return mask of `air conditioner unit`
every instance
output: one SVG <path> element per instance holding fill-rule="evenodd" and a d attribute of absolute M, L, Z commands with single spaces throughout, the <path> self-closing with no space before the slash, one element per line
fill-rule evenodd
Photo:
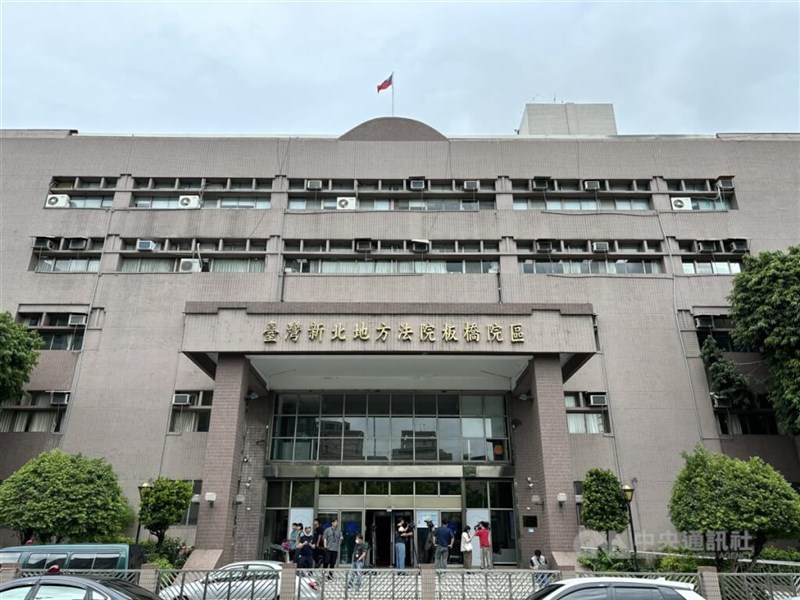
<path fill-rule="evenodd" d="M 266 478 L 273 478 L 278 476 L 278 470 L 276 466 L 272 465 L 265 465 L 263 475 Z"/>
<path fill-rule="evenodd" d="M 550 180 L 546 179 L 534 179 L 531 184 L 533 190 L 541 190 L 541 191 L 549 189 Z"/>
<path fill-rule="evenodd" d="M 355 248 L 356 252 L 371 252 L 373 249 L 373 243 L 372 239 L 355 239 Z"/>
<path fill-rule="evenodd" d="M 69 394 L 60 392 L 54 392 L 50 400 L 50 405 L 55 406 L 67 406 L 69 398 Z"/>
<path fill-rule="evenodd" d="M 44 237 L 36 237 L 33 241 L 33 248 L 39 250 L 52 250 L 56 248 L 56 244 L 54 238 Z"/>
<path fill-rule="evenodd" d="M 68 243 L 68 249 L 78 251 L 87 250 L 89 243 L 89 238 L 71 238 Z"/>
<path fill-rule="evenodd" d="M 596 180 L 585 180 L 584 183 L 584 190 L 589 191 L 596 191 L 601 189 L 600 181 Z"/>
<path fill-rule="evenodd" d="M 306 189 L 310 191 L 319 191 L 323 189 L 323 184 L 322 180 L 313 179 L 307 180 Z"/>
<path fill-rule="evenodd" d="M 87 323 L 87 314 L 70 314 L 68 318 L 68 326 L 85 326 Z"/>
<path fill-rule="evenodd" d="M 296 273 L 298 272 L 297 269 L 291 267 L 287 267 L 285 268 L 284 269 L 284 273 Z"/>
<path fill-rule="evenodd" d="M 680 210 L 687 211 L 692 211 L 692 201 L 690 197 L 671 197 L 671 203 L 672 209 L 676 211 Z"/>
<path fill-rule="evenodd" d="M 717 243 L 714 241 L 707 240 L 705 241 L 698 241 L 697 246 L 699 252 L 708 253 L 712 253 L 718 251 Z"/>
<path fill-rule="evenodd" d="M 554 246 L 552 241 L 536 241 L 536 251 L 543 253 L 549 253 L 554 250 Z"/>
<path fill-rule="evenodd" d="M 583 502 L 583 495 L 579 494 L 576 494 L 575 497 L 575 503 L 578 504 L 582 504 Z"/>
<path fill-rule="evenodd" d="M 69 208 L 70 197 L 69 195 L 61 194 L 55 195 L 47 195 L 45 208 Z"/>
<path fill-rule="evenodd" d="M 200 196 L 192 195 L 188 195 L 184 196 L 179 196 L 178 204 L 179 208 L 184 209 L 198 209 L 201 207 L 201 203 Z"/>
<path fill-rule="evenodd" d="M 732 178 L 719 178 L 716 183 L 718 188 L 723 191 L 730 191 L 734 190 L 734 182 Z"/>
<path fill-rule="evenodd" d="M 707 315 L 700 316 L 696 316 L 694 319 L 696 329 L 709 329 L 713 328 L 714 324 L 713 320 L 713 316 Z"/>
<path fill-rule="evenodd" d="M 188 406 L 192 404 L 193 396 L 192 394 L 173 394 L 172 405 L 177 406 Z"/>
<path fill-rule="evenodd" d="M 463 189 L 466 191 L 479 191 L 480 187 L 480 180 L 466 180 L 463 184 Z"/>
<path fill-rule="evenodd" d="M 179 272 L 184 273 L 201 272 L 202 268 L 202 264 L 200 259 L 186 258 L 181 258 L 179 265 Z"/>
<path fill-rule="evenodd" d="M 607 394 L 589 394 L 589 406 L 594 407 L 603 407 L 608 405 Z"/>
<path fill-rule="evenodd" d="M 600 241 L 592 243 L 592 252 L 607 252 L 610 250 L 610 246 L 609 242 Z"/>
<path fill-rule="evenodd" d="M 151 240 L 139 239 L 136 244 L 136 251 L 154 251 L 157 246 L 156 242 Z"/>
<path fill-rule="evenodd" d="M 735 253 L 744 253 L 749 250 L 749 246 L 747 240 L 728 240 L 728 248 L 730 252 Z"/>
<path fill-rule="evenodd" d="M 417 240 L 411 240 L 411 252 L 418 253 L 425 253 L 430 252 L 431 246 L 431 242 L 428 240 L 415 239 Z"/>
<path fill-rule="evenodd" d="M 731 408 L 731 403 L 729 399 L 720 396 L 713 392 L 710 395 L 714 408 Z"/>
<path fill-rule="evenodd" d="M 426 181 L 423 179 L 414 179 L 409 181 L 409 189 L 413 191 L 424 191 L 426 188 Z"/>
<path fill-rule="evenodd" d="M 338 197 L 337 199 L 336 206 L 337 210 L 356 210 L 357 201 L 356 197 Z"/>

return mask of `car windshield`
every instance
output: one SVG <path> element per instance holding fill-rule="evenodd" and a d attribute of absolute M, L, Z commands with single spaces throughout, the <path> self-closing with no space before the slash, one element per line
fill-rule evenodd
<path fill-rule="evenodd" d="M 120 579 L 98 578 L 97 582 L 133 600 L 160 600 L 160 597 L 141 587 Z"/>
<path fill-rule="evenodd" d="M 529 596 L 524 600 L 540 600 L 548 597 L 550 594 L 563 587 L 563 584 L 559 583 L 552 583 L 539 590 Z"/>

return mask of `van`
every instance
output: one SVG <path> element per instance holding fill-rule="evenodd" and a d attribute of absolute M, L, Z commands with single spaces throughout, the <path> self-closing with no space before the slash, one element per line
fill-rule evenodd
<path fill-rule="evenodd" d="M 21 564 L 23 570 L 45 570 L 55 565 L 64 570 L 114 570 L 139 569 L 143 556 L 141 546 L 122 544 L 54 544 L 52 545 L 25 545 L 4 548 L 0 550 L 0 564 Z"/>

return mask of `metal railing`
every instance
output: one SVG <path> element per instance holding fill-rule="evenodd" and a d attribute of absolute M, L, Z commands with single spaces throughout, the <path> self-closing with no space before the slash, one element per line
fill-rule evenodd
<path fill-rule="evenodd" d="M 512 569 L 466 570 L 462 569 L 436 570 L 436 600 L 496 600 L 523 599 L 533 593 L 536 589 L 561 578 L 560 571 L 536 571 Z"/>
<path fill-rule="evenodd" d="M 138 584 L 141 571 L 137 570 L 102 570 L 65 569 L 60 571 L 60 573 L 66 575 L 84 576 L 99 577 L 121 579 L 131 583 Z M 30 577 L 46 575 L 48 571 L 39 569 L 25 569 L 21 571 L 21 577 Z"/>
<path fill-rule="evenodd" d="M 718 577 L 723 600 L 777 600 L 793 598 L 800 595 L 800 574 L 766 573 L 720 573 Z"/>

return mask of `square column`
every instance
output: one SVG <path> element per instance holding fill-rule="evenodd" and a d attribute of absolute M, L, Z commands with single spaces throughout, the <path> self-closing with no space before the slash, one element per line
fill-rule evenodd
<path fill-rule="evenodd" d="M 524 566 L 536 548 L 541 549 L 555 567 L 552 552 L 574 552 L 578 529 L 575 511 L 573 478 L 563 387 L 563 380 L 559 355 L 537 355 L 533 357 L 529 371 L 531 378 L 530 400 L 525 401 L 512 397 L 511 417 L 519 422 L 513 432 L 516 479 L 516 496 L 518 513 L 520 517 L 521 562 Z M 538 525 L 533 535 L 521 524 L 524 515 L 537 515 Z M 559 493 L 566 493 L 566 500 L 561 507 L 557 499 Z M 533 502 L 533 496 L 539 496 L 540 504 Z"/>
<path fill-rule="evenodd" d="M 247 389 L 249 362 L 244 355 L 220 354 L 218 361 L 215 379 L 214 399 L 207 440 L 196 542 L 196 548 L 220 551 L 217 566 L 233 561 L 234 502 L 238 488 L 245 433 L 245 396 Z M 213 506 L 206 500 L 206 493 L 217 494 Z"/>

